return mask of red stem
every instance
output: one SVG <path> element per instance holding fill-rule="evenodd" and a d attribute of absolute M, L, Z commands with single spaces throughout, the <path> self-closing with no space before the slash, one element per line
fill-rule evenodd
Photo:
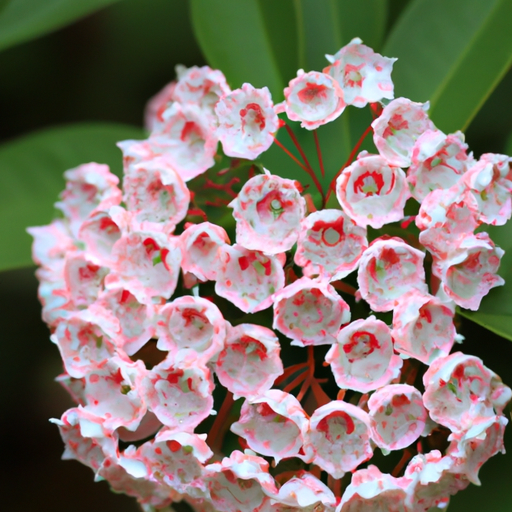
<path fill-rule="evenodd" d="M 289 156 L 306 172 L 309 174 L 309 172 L 308 168 L 299 161 L 282 143 L 274 136 L 274 142 Z"/>
<path fill-rule="evenodd" d="M 300 373 L 297 377 L 283 388 L 283 391 L 289 393 L 305 380 L 308 376 L 308 374 L 305 370 L 304 372 Z"/>
<path fill-rule="evenodd" d="M 347 160 L 340 169 L 336 175 L 330 183 L 326 198 L 326 203 L 329 198 L 331 194 L 334 190 L 336 185 L 336 181 L 339 176 L 346 167 L 351 163 L 357 152 L 359 148 L 370 131 L 372 131 L 372 127 L 370 124 L 358 141 L 354 147 Z"/>
<path fill-rule="evenodd" d="M 319 143 L 317 132 L 315 129 L 313 132 L 319 163 L 320 168 L 322 176 L 323 177 L 325 177 L 325 171 L 323 163 L 322 155 Z"/>
<path fill-rule="evenodd" d="M 276 386 L 277 385 L 279 384 L 290 376 L 294 373 L 304 368 L 309 364 L 305 363 L 299 363 L 286 368 L 283 373 L 283 374 L 278 377 L 275 381 Z"/>
<path fill-rule="evenodd" d="M 226 396 L 208 435 L 211 440 L 211 447 L 213 451 L 221 451 L 225 433 L 229 427 L 227 419 L 234 403 L 233 394 L 228 390 Z"/>
<path fill-rule="evenodd" d="M 357 289 L 349 284 L 342 281 L 335 281 L 330 283 L 335 289 L 340 291 L 351 295 L 354 296 L 356 295 Z"/>

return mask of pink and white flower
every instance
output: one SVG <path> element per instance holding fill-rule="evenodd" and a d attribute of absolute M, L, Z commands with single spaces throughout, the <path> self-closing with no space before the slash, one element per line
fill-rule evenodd
<path fill-rule="evenodd" d="M 330 281 L 340 280 L 357 268 L 362 253 L 368 246 L 365 229 L 359 226 L 341 210 L 325 209 L 312 213 L 302 221 L 294 259 L 295 263 L 303 268 L 304 275 L 311 278 L 316 275 L 328 276 Z"/>
<path fill-rule="evenodd" d="M 331 65 L 324 69 L 324 73 L 329 73 L 338 83 L 343 91 L 345 103 L 349 105 L 353 105 L 360 108 L 366 106 L 368 102 L 372 103 L 385 99 L 392 99 L 394 95 L 394 86 L 390 76 L 393 64 L 398 59 L 384 57 L 376 53 L 370 48 L 362 43 L 361 38 L 353 38 L 350 43 L 342 48 L 334 55 L 326 55 Z"/>
<path fill-rule="evenodd" d="M 479 358 L 456 352 L 446 357 L 436 359 L 425 373 L 423 379 L 425 390 L 423 401 L 432 419 L 456 433 L 461 433 L 470 429 L 476 421 L 479 425 L 483 419 L 494 419 L 496 414 L 501 414 L 504 407 L 512 396 L 512 392 L 508 386 L 504 385 L 496 374 L 487 368 Z"/>
<path fill-rule="evenodd" d="M 405 98 L 397 98 L 389 103 L 384 109 L 379 117 L 372 122 L 372 126 L 374 133 L 373 140 L 380 154 L 393 166 L 404 167 L 411 165 L 413 148 L 416 141 L 425 131 L 436 129 L 426 113 L 429 107 L 429 103 L 422 104 L 413 102 Z"/>
<path fill-rule="evenodd" d="M 370 418 L 366 412 L 354 405 L 337 400 L 317 408 L 310 419 L 310 426 L 304 446 L 306 457 L 336 479 L 342 478 L 346 472 L 353 471 L 359 465 L 372 457 L 373 451 L 370 440 Z"/>
<path fill-rule="evenodd" d="M 409 291 L 416 290 L 422 293 L 427 293 L 427 286 L 425 282 L 425 272 L 423 267 L 424 253 L 410 246 L 398 238 L 378 238 L 374 240 L 363 254 L 360 260 L 357 279 L 359 285 L 362 298 L 367 301 L 374 311 L 389 311 L 393 309 L 400 298 Z"/>
<path fill-rule="evenodd" d="M 218 127 L 216 133 L 222 144 L 224 152 L 228 156 L 245 158 L 251 160 L 257 158 L 260 154 L 268 149 L 273 142 L 273 137 L 279 126 L 279 121 L 274 109 L 270 93 L 267 87 L 257 89 L 245 82 L 241 87 L 222 97 L 215 106 L 215 110 L 218 120 Z"/>
<path fill-rule="evenodd" d="M 192 274 L 201 281 L 216 280 L 219 263 L 219 248 L 230 243 L 227 233 L 223 228 L 214 224 L 207 222 L 194 225 L 189 225 L 180 236 L 180 245 L 182 256 L 181 267 L 184 273 L 188 273 Z"/>
<path fill-rule="evenodd" d="M 281 459 L 299 456 L 309 425 L 307 416 L 300 403 L 293 395 L 273 388 L 260 396 L 249 401 L 245 401 L 242 407 L 239 420 L 231 425 L 231 431 L 245 439 L 250 448 L 260 454 L 273 457 L 277 465 Z"/>
<path fill-rule="evenodd" d="M 372 394 L 368 402 L 372 438 L 378 446 L 387 450 L 399 450 L 408 446 L 418 439 L 424 430 L 427 419 L 427 412 L 423 404 L 421 393 L 415 387 L 405 384 L 390 384 L 379 389 Z"/>
<path fill-rule="evenodd" d="M 445 259 L 439 260 L 435 259 L 432 268 L 432 272 L 441 279 L 443 292 L 459 306 L 472 310 L 477 310 L 483 297 L 493 288 L 504 284 L 504 280 L 496 273 L 500 265 L 500 260 L 504 253 L 502 249 L 496 246 L 487 233 L 482 232 L 475 235 L 469 235 L 461 239 L 450 255 Z"/>
<path fill-rule="evenodd" d="M 376 389 L 387 384 L 393 379 L 397 377 L 402 366 L 402 361 L 399 356 L 393 354 L 393 345 L 390 330 L 386 324 L 372 315 L 366 319 L 355 320 L 340 330 L 337 336 L 337 342 L 332 345 L 325 357 L 326 362 L 330 365 L 337 384 L 341 389 L 351 389 L 365 393 Z"/>
<path fill-rule="evenodd" d="M 241 397 L 252 398 L 263 394 L 271 388 L 276 378 L 283 373 L 283 366 L 280 357 L 280 345 L 277 337 L 272 330 L 262 326 L 251 324 L 240 324 L 235 327 L 228 327 L 226 342 L 216 361 L 215 372 L 221 384 L 234 394 L 235 399 Z"/>
<path fill-rule="evenodd" d="M 399 168 L 388 164 L 385 158 L 378 155 L 369 155 L 363 151 L 354 163 L 345 169 L 336 180 L 336 196 L 345 213 L 358 225 L 363 227 L 370 226 L 377 229 L 388 223 L 394 222 L 403 218 L 405 203 L 409 196 L 409 190 L 407 184 L 405 173 Z"/>
<path fill-rule="evenodd" d="M 453 321 L 454 309 L 448 304 L 442 302 L 439 298 L 413 290 L 398 301 L 393 312 L 393 328 L 391 332 L 394 342 L 394 347 L 396 351 L 428 364 L 438 357 L 448 355 L 456 339 L 457 335 Z"/>
<path fill-rule="evenodd" d="M 412 188 L 412 196 L 420 202 L 433 190 L 450 188 L 455 185 L 473 162 L 473 157 L 467 154 L 468 147 L 464 140 L 464 135 L 459 131 L 453 134 L 446 135 L 439 130 L 426 130 L 416 141 L 412 150 L 412 162 L 407 172 L 407 179 Z"/>
<path fill-rule="evenodd" d="M 248 180 L 243 187 L 236 198 L 228 205 L 233 208 L 233 216 L 237 222 L 236 229 L 237 243 L 245 248 L 264 252 L 268 254 L 275 254 L 284 252 L 290 249 L 297 240 L 300 223 L 305 215 L 305 201 L 301 196 L 295 181 L 272 175 L 266 169 L 264 174 L 258 175 Z"/>
<path fill-rule="evenodd" d="M 302 346 L 332 344 L 340 327 L 350 321 L 350 310 L 348 305 L 330 284 L 322 280 L 313 280 L 303 277 L 274 294 L 274 315 L 273 328 L 278 330 L 293 340 L 292 345 Z"/>
<path fill-rule="evenodd" d="M 345 104 L 343 100 L 343 91 L 335 80 L 329 74 L 313 71 L 306 73 L 302 70 L 298 70 L 297 77 L 289 81 L 289 86 L 284 89 L 285 100 L 281 106 L 276 106 L 276 111 L 284 110 L 291 121 L 301 121 L 301 127 L 311 130 L 315 129 L 322 125 L 332 121 L 339 117 L 345 108 Z"/>
<path fill-rule="evenodd" d="M 205 364 L 215 357 L 223 348 L 226 337 L 226 323 L 218 307 L 208 300 L 200 297 L 182 296 L 161 307 L 158 313 L 157 334 L 158 338 L 157 349 L 170 352 L 167 357 L 173 359 L 175 363 L 190 359 Z"/>
<path fill-rule="evenodd" d="M 284 261 L 277 256 L 267 255 L 259 251 L 253 251 L 236 244 L 232 246 L 222 246 L 219 253 L 220 265 L 217 271 L 217 281 L 215 287 L 215 291 L 218 295 L 227 299 L 243 311 L 253 313 L 271 307 L 273 300 L 273 294 L 284 287 L 284 274 L 283 265 Z"/>

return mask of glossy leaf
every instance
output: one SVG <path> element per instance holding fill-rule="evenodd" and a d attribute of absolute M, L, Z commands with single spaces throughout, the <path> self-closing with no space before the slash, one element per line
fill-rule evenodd
<path fill-rule="evenodd" d="M 0 13 L 0 50 L 44 35 L 111 4 L 115 3 L 120 0 L 11 0 Z"/>
<path fill-rule="evenodd" d="M 43 130 L 7 143 L 0 147 L 0 238 L 2 242 L 0 250 L 0 270 L 30 265 L 31 261 L 30 250 L 31 238 L 25 231 L 27 226 L 47 224 L 53 217 L 53 204 L 64 187 L 63 171 L 91 161 L 110 164 L 112 170 L 119 174 L 122 169 L 122 154 L 115 144 L 119 140 L 145 137 L 141 129 L 124 125 L 106 124 L 77 124 Z"/>
<path fill-rule="evenodd" d="M 508 339 L 512 340 L 512 221 L 504 226 L 485 226 L 484 231 L 488 232 L 492 240 L 506 252 L 501 261 L 499 273 L 505 280 L 505 285 L 491 290 L 487 296 L 483 298 L 479 310 L 475 312 L 460 310 L 460 313 L 465 317 Z"/>
<path fill-rule="evenodd" d="M 231 86 L 237 88 L 247 81 L 256 87 L 268 86 L 275 100 L 281 99 L 285 82 L 276 57 L 273 51 L 273 42 L 266 27 L 265 17 L 258 0 L 190 0 L 193 27 L 196 37 L 207 60 L 212 67 L 222 70 Z M 281 29 L 286 31 L 286 24 Z"/>
<path fill-rule="evenodd" d="M 408 6 L 394 27 L 384 48 L 384 55 L 400 58 L 394 69 L 393 78 L 396 85 L 396 96 L 406 96 L 416 101 L 430 101 L 432 118 L 438 127 L 446 132 L 465 129 L 512 63 L 512 38 L 510 34 L 510 20 L 512 16 L 512 2 L 508 0 L 414 0 Z"/>

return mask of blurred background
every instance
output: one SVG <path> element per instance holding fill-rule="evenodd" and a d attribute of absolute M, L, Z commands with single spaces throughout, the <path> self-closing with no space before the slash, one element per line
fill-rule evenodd
<path fill-rule="evenodd" d="M 107 121 L 142 126 L 143 112 L 146 101 L 174 77 L 174 67 L 178 62 L 187 66 L 206 64 L 192 33 L 188 2 L 183 0 L 124 0 L 42 38 L 0 52 L 0 138 L 3 142 L 41 128 L 82 121 Z M 119 511 L 127 512 L 139 510 L 133 499 L 111 493 L 105 482 L 93 483 L 92 471 L 75 461 L 60 461 L 63 447 L 57 428 L 47 421 L 52 417 L 58 417 L 72 404 L 66 393 L 53 380 L 62 370 L 58 349 L 49 342 L 49 332 L 41 321 L 34 267 L 0 273 L 0 291 L 1 361 L 4 369 L 0 372 L 1 462 L 2 509 L 11 512 L 23 512 L 41 510 L 54 512 Z M 512 494 L 509 483 L 512 473 L 512 429 L 509 425 L 505 439 L 511 453 L 492 458 L 481 471 L 482 488 L 473 486 L 452 499 L 451 512 L 482 510 L 489 512 L 511 512 Z M 504 152 L 507 138 L 512 129 L 512 73 L 508 72 L 466 132 L 468 144 L 477 157 L 483 152 Z M 466 338 L 462 350 L 478 356 L 512 387 L 512 343 L 461 317 L 459 330 Z M 391 0 L 390 27 L 407 2 L 403 0 Z"/>

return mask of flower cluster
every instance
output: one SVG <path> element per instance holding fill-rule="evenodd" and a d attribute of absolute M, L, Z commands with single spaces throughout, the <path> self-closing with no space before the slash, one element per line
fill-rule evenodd
<path fill-rule="evenodd" d="M 185 500 L 194 510 L 229 512 L 354 512 L 362 509 L 415 512 L 446 506 L 451 496 L 471 483 L 479 484 L 478 471 L 486 460 L 503 449 L 504 410 L 512 392 L 479 358 L 451 350 L 461 339 L 454 326 L 455 306 L 476 310 L 489 289 L 504 283 L 496 273 L 503 252 L 479 226 L 505 224 L 512 212 L 512 158 L 499 154 L 471 155 L 461 133 L 444 135 L 428 117 L 428 105 L 394 97 L 390 72 L 395 59 L 385 58 L 355 39 L 331 57 L 324 71 L 299 72 L 284 91 L 284 101 L 274 106 L 269 90 L 246 84 L 232 91 L 221 72 L 207 67 L 177 68 L 178 78 L 151 100 L 145 117 L 150 134 L 146 140 L 120 142 L 124 166 L 123 187 L 105 165 L 89 163 L 66 172 L 67 185 L 56 205 L 63 215 L 46 226 L 30 228 L 44 318 L 63 359 L 64 373 L 57 378 L 77 403 L 56 420 L 66 447 L 64 458 L 80 460 L 116 490 L 135 497 L 145 511 L 166 510 L 175 501 Z M 299 182 L 280 177 L 253 161 L 272 145 L 286 117 L 311 131 L 338 118 L 348 106 L 363 108 L 369 104 L 375 117 L 371 125 L 376 154 L 363 151 L 337 174 L 319 209 Z M 369 462 L 377 448 L 386 453 L 403 450 L 403 458 L 390 474 Z M 403 237 L 373 234 L 387 224 L 402 222 Z M 340 207 L 325 208 L 328 193 L 334 192 Z M 416 205 L 417 216 L 404 217 L 407 200 Z M 420 236 L 406 227 L 415 219 Z M 244 165 L 248 172 L 245 182 L 240 179 Z M 315 177 L 306 158 L 303 167 Z M 383 314 L 392 313 L 391 326 Z"/>

